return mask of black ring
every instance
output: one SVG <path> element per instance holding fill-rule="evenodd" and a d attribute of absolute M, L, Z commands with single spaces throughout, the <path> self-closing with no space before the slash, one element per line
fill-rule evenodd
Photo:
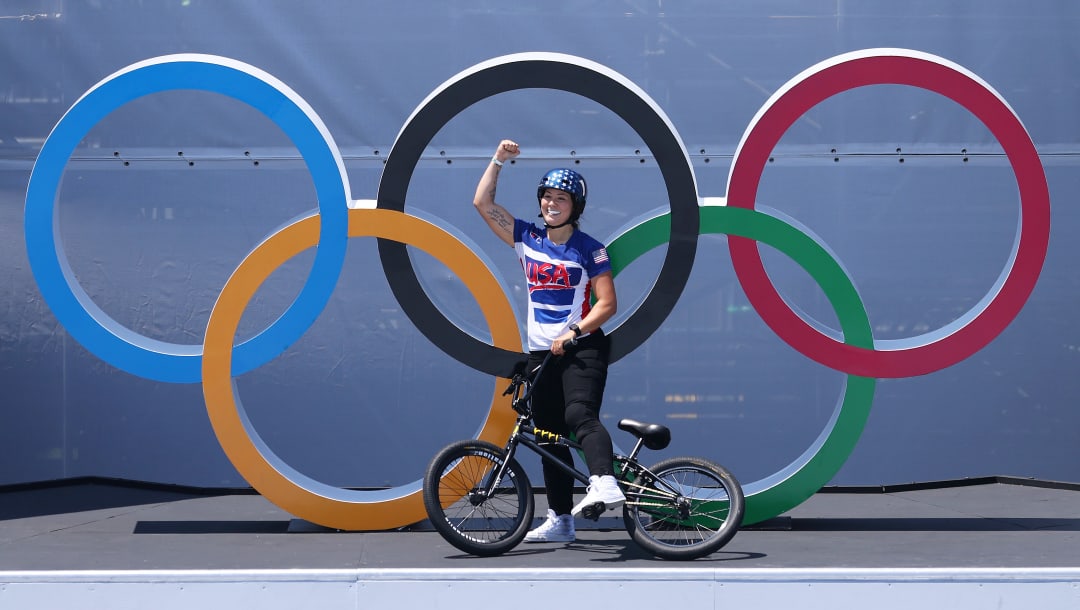
<path fill-rule="evenodd" d="M 575 93 L 599 103 L 618 115 L 642 138 L 656 160 L 664 179 L 670 204 L 671 232 L 666 255 L 659 276 L 640 306 L 621 325 L 610 333 L 612 363 L 636 349 L 662 324 L 679 299 L 690 274 L 696 253 L 699 228 L 698 195 L 691 164 L 682 141 L 660 108 L 630 80 L 593 62 L 575 57 L 551 53 L 526 53 L 501 57 L 479 64 L 452 77 L 424 101 L 402 128 L 386 160 L 377 195 L 377 207 L 404 212 L 406 195 L 413 172 L 426 147 L 442 127 L 468 106 L 494 95 L 520 89 L 543 88 Z M 480 371 L 504 377 L 510 375 L 523 354 L 492 347 L 459 329 L 436 307 L 421 286 L 404 244 L 379 238 L 378 245 L 384 272 L 397 301 L 411 321 L 425 336 L 451 357 Z"/>

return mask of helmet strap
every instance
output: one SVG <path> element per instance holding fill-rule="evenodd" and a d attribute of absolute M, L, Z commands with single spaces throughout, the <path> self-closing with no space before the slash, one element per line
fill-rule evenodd
<path fill-rule="evenodd" d="M 545 228 L 550 229 L 558 229 L 577 222 L 580 217 L 580 213 L 577 213 L 576 205 L 575 208 L 571 213 L 570 219 L 560 224 L 556 225 L 551 225 L 545 222 L 544 224 Z M 539 218 L 543 219 L 543 214 L 542 212 L 538 214 Z"/>
<path fill-rule="evenodd" d="M 556 225 L 551 225 L 545 222 L 544 224 L 545 228 L 550 229 L 556 229 L 561 228 L 569 224 L 574 223 L 577 219 L 572 217 L 572 218 L 563 223 Z M 538 218 L 543 218 L 543 214 L 542 213 L 538 214 Z"/>

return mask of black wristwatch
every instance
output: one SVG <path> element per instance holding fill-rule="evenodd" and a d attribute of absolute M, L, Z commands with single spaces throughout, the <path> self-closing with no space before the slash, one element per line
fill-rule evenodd
<path fill-rule="evenodd" d="M 582 331 L 576 323 L 570 325 L 569 328 L 575 335 L 575 337 L 579 337 L 582 335 Z"/>

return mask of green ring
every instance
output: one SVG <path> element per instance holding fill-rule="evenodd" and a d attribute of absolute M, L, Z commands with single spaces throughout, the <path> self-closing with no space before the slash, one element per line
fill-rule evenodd
<path fill-rule="evenodd" d="M 747 501 L 743 524 L 757 523 L 778 516 L 799 505 L 818 491 L 833 478 L 853 451 L 864 428 L 871 408 L 876 378 L 847 375 L 844 392 L 828 424 L 816 440 L 802 455 L 780 471 L 766 478 L 743 485 Z M 775 217 L 750 209 L 721 206 L 702 206 L 700 210 L 700 234 L 721 234 L 752 239 L 771 246 L 789 257 L 803 268 L 821 287 L 837 315 L 846 344 L 869 349 L 873 348 L 872 332 L 865 308 L 851 280 L 828 251 L 803 232 Z M 613 240 L 607 248 L 615 275 L 646 252 L 667 242 L 670 235 L 670 216 L 665 213 L 636 225 Z"/>

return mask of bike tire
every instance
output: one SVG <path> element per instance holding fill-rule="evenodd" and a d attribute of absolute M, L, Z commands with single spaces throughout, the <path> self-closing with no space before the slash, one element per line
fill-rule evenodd
<path fill-rule="evenodd" d="M 623 482 L 626 498 L 623 514 L 625 527 L 633 540 L 645 550 L 660 558 L 672 560 L 691 560 L 706 556 L 726 545 L 737 532 L 745 510 L 745 500 L 740 484 L 727 469 L 706 459 L 696 458 L 672 458 L 660 462 L 646 472 L 642 470 L 634 480 Z"/>
<path fill-rule="evenodd" d="M 531 486 L 523 468 L 512 458 L 505 473 L 491 497 L 482 497 L 478 487 L 496 473 L 505 461 L 504 449 L 478 439 L 454 442 L 442 450 L 433 458 L 425 474 L 423 486 L 424 505 L 431 523 L 444 539 L 459 550 L 475 555 L 490 556 L 502 554 L 518 545 L 526 534 L 534 516 L 534 500 Z"/>

